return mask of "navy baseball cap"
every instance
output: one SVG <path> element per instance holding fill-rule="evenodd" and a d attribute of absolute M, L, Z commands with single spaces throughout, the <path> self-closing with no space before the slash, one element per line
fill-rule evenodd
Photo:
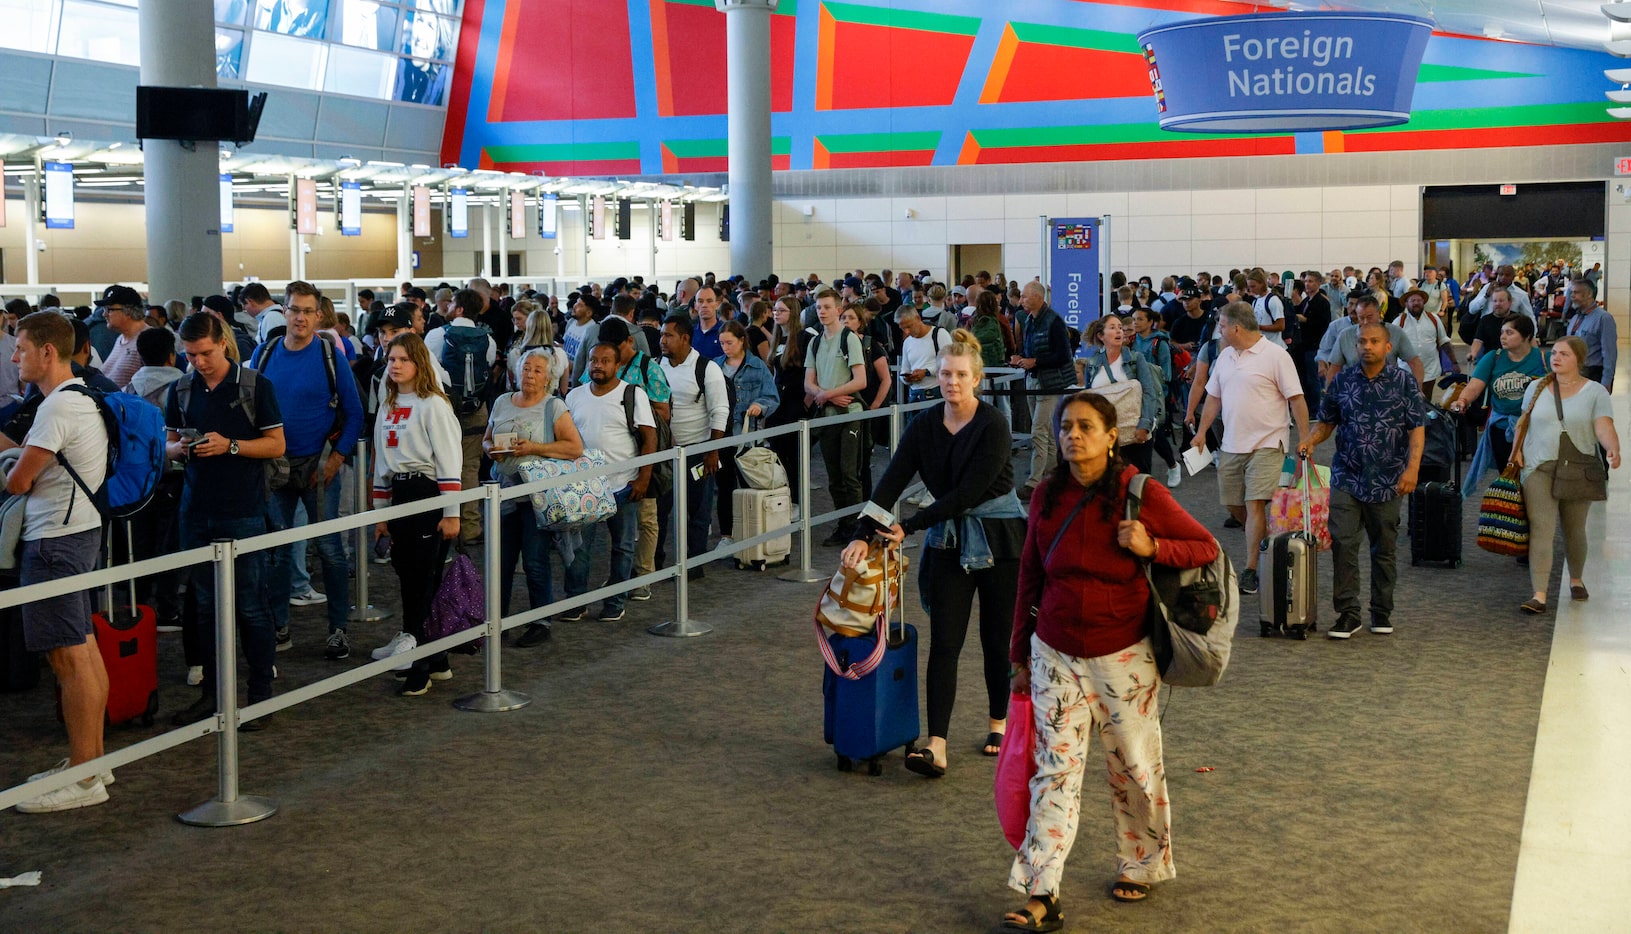
<path fill-rule="evenodd" d="M 139 292 L 132 288 L 120 285 L 111 285 L 106 288 L 101 296 L 95 300 L 95 305 L 99 307 L 110 305 L 117 305 L 131 309 L 144 309 L 145 303 Z"/>

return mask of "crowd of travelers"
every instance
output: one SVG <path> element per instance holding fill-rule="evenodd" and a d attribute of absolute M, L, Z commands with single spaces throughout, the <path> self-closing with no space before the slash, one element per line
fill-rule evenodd
<path fill-rule="evenodd" d="M 886 467 L 874 480 L 873 448 L 888 444 L 887 421 L 848 421 L 814 431 L 834 508 L 871 503 L 889 512 L 917 479 L 925 489 L 892 525 L 858 517 L 823 539 L 849 567 L 866 559 L 869 541 L 926 532 L 918 586 L 929 617 L 927 742 L 907 755 L 907 769 L 932 779 L 946 774 L 958 662 L 976 601 L 989 729 L 979 753 L 1001 753 L 1010 691 L 1030 694 L 1038 714 L 1031 819 L 1008 881 L 1030 899 L 1002 921 L 1011 930 L 1057 930 L 1061 871 L 1075 835 L 1090 732 L 1101 737 L 1116 805 L 1117 867 L 1110 897 L 1137 902 L 1174 874 L 1144 563 L 1196 569 L 1218 558 L 1220 542 L 1174 500 L 1186 452 L 1215 465 L 1225 529 L 1243 529 L 1240 593 L 1256 594 L 1269 508 L 1287 462 L 1333 437 L 1329 526 L 1334 560 L 1331 637 L 1394 633 L 1395 544 L 1403 502 L 1426 478 L 1424 428 L 1447 383 L 1463 385 L 1447 413 L 1470 426 L 1468 492 L 1494 467 L 1519 469 L 1533 527 L 1528 614 L 1545 612 L 1554 532 L 1561 525 L 1571 598 L 1584 601 L 1588 501 L 1557 497 L 1550 477 L 1565 443 L 1586 447 L 1615 469 L 1621 456 L 1609 405 L 1618 335 L 1597 294 L 1600 271 L 1555 264 L 1484 266 L 1459 282 L 1445 266 L 1270 272 L 1258 268 L 1109 282 L 1113 310 L 1079 333 L 1051 306 L 1046 286 L 982 273 L 948 284 L 923 271 L 762 280 L 685 278 L 667 295 L 637 276 L 554 296 L 476 279 L 427 291 L 404 282 L 389 304 L 362 290 L 354 319 L 307 282 L 274 295 L 257 282 L 195 304 L 148 305 L 132 288 L 110 286 L 90 310 L 10 302 L 0 345 L 0 392 L 31 419 L 6 421 L 4 445 L 24 448 L 6 489 L 29 497 L 21 535 L 24 585 L 92 569 L 103 529 L 94 509 L 72 510 L 77 484 L 98 485 L 107 443 L 89 395 L 55 391 L 75 385 L 139 395 L 163 410 L 171 469 L 131 539 L 136 558 L 338 516 L 344 470 L 368 471 L 374 505 L 402 505 L 489 481 L 522 484 L 524 458 L 572 459 L 593 448 L 611 463 L 815 417 L 876 410 L 896 400 L 936 403 L 912 414 Z M 400 578 L 403 632 L 371 653 L 378 660 L 416 649 L 449 548 L 485 537 L 474 503 L 382 523 L 369 554 L 348 554 L 338 535 L 315 540 L 322 592 L 305 569 L 306 544 L 238 557 L 236 605 L 251 702 L 272 696 L 276 653 L 293 645 L 289 606 L 326 606 L 325 657 L 349 658 L 350 561 L 390 562 Z M 563 555 L 564 593 L 587 594 L 597 552 L 608 553 L 610 587 L 667 564 L 674 496 L 684 494 L 688 559 L 729 540 L 737 472 L 730 448 L 690 457 L 681 490 L 647 464 L 609 477 L 616 509 Z M 22 611 L 30 649 L 46 652 L 61 685 L 72 765 L 99 756 L 106 677 L 93 644 L 87 593 L 33 602 Z M 174 719 L 188 724 L 214 713 L 213 578 L 207 566 L 143 580 L 141 596 L 182 639 L 199 699 Z M 507 615 L 518 562 L 531 606 L 554 603 L 556 539 L 516 500 L 500 514 L 502 600 Z M 62 810 L 106 801 L 110 772 L 45 795 L 21 810 Z M 616 622 L 652 592 L 638 586 L 554 618 Z M 404 697 L 453 676 L 446 655 L 399 666 Z M 1160 456 L 1165 469 L 1127 519 L 1128 485 Z M 1030 416 L 1029 473 L 1017 478 L 1013 425 Z M 797 436 L 772 440 L 798 496 Z M 988 368 L 1023 371 L 1011 392 L 984 388 Z M 534 647 L 552 636 L 547 619 L 519 631 L 515 646 Z M 1369 604 L 1358 591 L 1362 535 L 1371 560 Z"/>

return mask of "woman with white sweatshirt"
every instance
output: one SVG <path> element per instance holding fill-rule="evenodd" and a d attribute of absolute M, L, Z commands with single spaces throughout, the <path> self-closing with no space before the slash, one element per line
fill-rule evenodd
<path fill-rule="evenodd" d="M 385 392 L 375 425 L 373 502 L 376 507 L 401 505 L 461 490 L 462 431 L 452 406 L 440 384 L 423 340 L 411 330 L 392 338 L 387 350 Z M 459 536 L 459 508 L 452 504 L 437 514 L 432 510 L 380 524 L 380 532 L 389 531 L 392 538 L 392 563 L 400 582 L 405 640 L 399 637 L 400 651 L 409 651 L 425 639 L 425 626 L 450 541 Z M 414 663 L 400 692 L 404 696 L 421 696 L 428 691 L 429 681 L 452 678 L 445 652 Z"/>

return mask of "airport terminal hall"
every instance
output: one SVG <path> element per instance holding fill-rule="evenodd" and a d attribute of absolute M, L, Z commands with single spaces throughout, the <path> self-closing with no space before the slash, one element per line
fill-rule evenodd
<path fill-rule="evenodd" d="M 1631 314 L 1631 0 L 0 0 L 0 932 L 1234 932 L 1631 934 L 1631 469 L 1631 358 L 1619 379 L 1620 321 Z"/>

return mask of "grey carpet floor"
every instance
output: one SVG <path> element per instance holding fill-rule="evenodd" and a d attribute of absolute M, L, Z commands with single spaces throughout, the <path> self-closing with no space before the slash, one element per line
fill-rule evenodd
<path fill-rule="evenodd" d="M 985 731 L 976 641 L 965 646 L 948 777 L 930 782 L 903 771 L 896 751 L 882 777 L 838 773 L 821 737 L 820 662 L 809 617 L 820 586 L 782 583 L 772 575 L 715 568 L 692 590 L 693 614 L 716 629 L 689 641 L 650 638 L 643 628 L 672 614 L 672 585 L 617 624 L 561 624 L 543 647 L 504 652 L 507 684 L 533 694 L 532 706 L 505 714 L 461 714 L 447 702 L 481 686 L 479 660 L 455 655 L 456 677 L 419 699 L 396 698 L 389 678 L 358 685 L 278 715 L 272 730 L 243 737 L 243 791 L 276 796 L 283 810 L 262 824 L 216 831 L 182 827 L 172 816 L 214 793 L 214 741 L 196 742 L 120 770 L 109 805 L 49 816 L 0 814 L 0 876 L 42 869 L 42 887 L 0 890 L 0 931 L 988 931 L 1021 898 L 1004 887 L 1012 854 L 998 831 L 990 796 L 994 762 L 974 752 Z M 1177 878 L 1139 906 L 1105 898 L 1114 863 L 1109 792 L 1096 771 L 1084 785 L 1083 820 L 1062 889 L 1069 930 L 1486 932 L 1505 929 L 1552 622 L 1516 614 L 1528 587 L 1523 569 L 1473 548 L 1469 513 L 1466 565 L 1458 570 L 1411 568 L 1403 540 L 1395 635 L 1301 642 L 1259 638 L 1249 600 L 1224 684 L 1162 695 Z M 0 697 L 0 783 L 13 783 L 64 754 L 47 677 L 36 691 Z M 296 610 L 296 648 L 278 655 L 283 687 L 315 680 L 336 668 L 322 658 L 320 610 Z M 1224 530 L 1210 472 L 1176 491 L 1243 565 L 1242 532 Z M 188 703 L 176 636 L 162 637 L 163 716 Z M 396 630 L 384 623 L 355 628 L 358 658 Z M 374 568 L 376 600 L 395 597 L 389 568 Z M 1322 625 L 1329 622 L 1329 555 L 1321 555 Z M 118 727 L 108 737 L 114 749 L 150 733 Z M 837 551 L 818 548 L 816 567 L 833 567 Z"/>

